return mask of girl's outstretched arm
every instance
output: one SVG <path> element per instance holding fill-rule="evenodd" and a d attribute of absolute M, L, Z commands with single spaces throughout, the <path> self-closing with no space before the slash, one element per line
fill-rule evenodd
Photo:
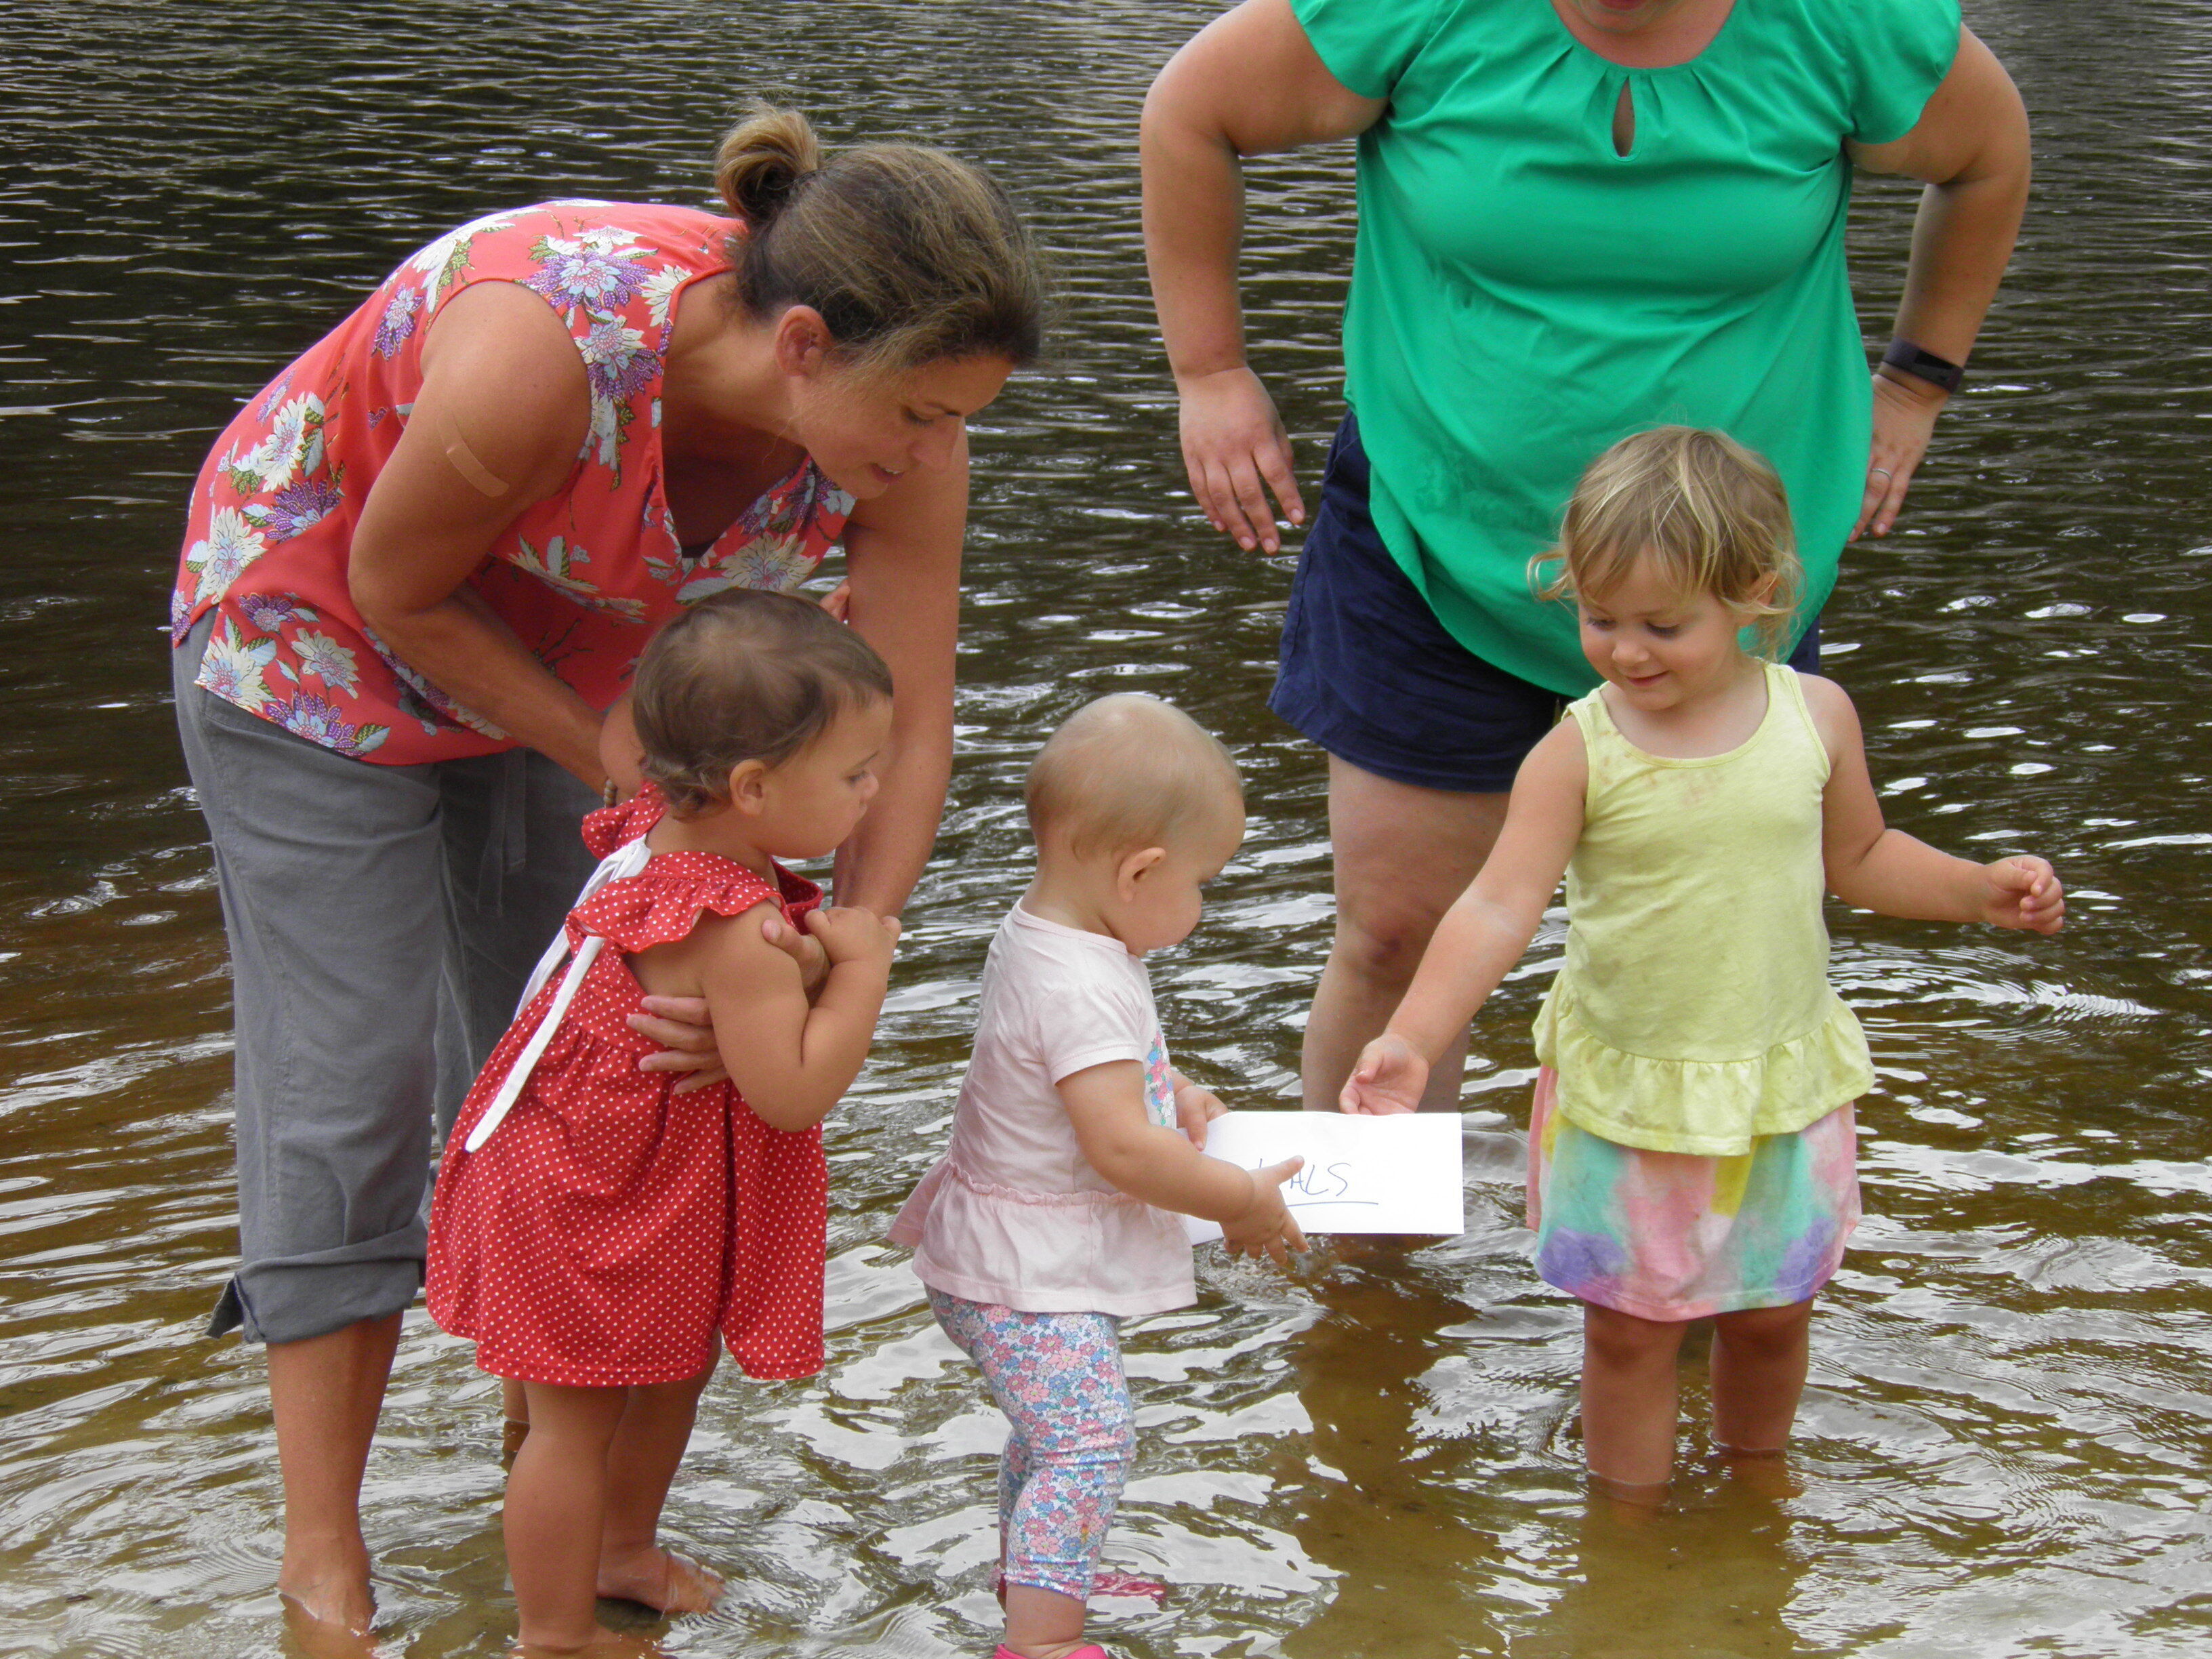
<path fill-rule="evenodd" d="M 1827 750 L 1831 769 L 1824 796 L 1824 859 L 1828 887 L 1848 905 L 1901 918 L 1973 922 L 2052 934 L 2063 924 L 2063 889 L 2047 861 L 2030 856 L 2008 857 L 1983 866 L 1939 851 L 1908 835 L 1887 826 L 1867 768 L 1861 725 L 1848 696 L 1831 681 L 1802 676 L 1806 701 Z"/>
<path fill-rule="evenodd" d="M 1383 1115 L 1416 1109 L 1433 1060 L 1468 1025 L 1487 997 L 1526 951 L 1583 832 L 1588 767 L 1579 726 L 1563 720 L 1532 751 L 1516 775 L 1504 828 L 1480 874 L 1441 920 L 1407 991 L 1382 1034 L 1366 1046 L 1340 1098 L 1343 1111 Z"/>

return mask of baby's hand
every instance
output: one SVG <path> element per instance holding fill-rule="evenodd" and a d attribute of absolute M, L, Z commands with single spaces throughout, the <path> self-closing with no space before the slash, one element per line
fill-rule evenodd
<path fill-rule="evenodd" d="M 1228 1109 L 1212 1091 L 1194 1084 L 1185 1084 L 1175 1091 L 1174 1103 L 1178 1127 L 1197 1149 L 1203 1150 L 1206 1144 L 1207 1123 L 1226 1114 Z"/>
<path fill-rule="evenodd" d="M 2017 856 L 1997 860 L 1984 867 L 1989 884 L 1984 904 L 1984 921 L 2001 927 L 2033 931 L 2047 935 L 2061 930 L 2064 912 L 2063 890 L 2050 863 L 2038 857 Z"/>
<path fill-rule="evenodd" d="M 1381 1115 L 1416 1111 L 1430 1072 L 1430 1063 L 1409 1041 L 1388 1030 L 1365 1046 L 1340 1097 L 1340 1109 L 1346 1114 Z"/>
<path fill-rule="evenodd" d="M 1222 1224 L 1225 1245 L 1232 1255 L 1267 1255 L 1287 1271 L 1290 1253 L 1302 1253 L 1308 1248 L 1302 1232 L 1291 1218 L 1281 1194 L 1282 1183 L 1303 1167 L 1304 1158 L 1296 1156 L 1252 1173 L 1253 1198 L 1244 1213 Z"/>
<path fill-rule="evenodd" d="M 818 940 L 831 966 L 850 962 L 871 962 L 888 966 L 901 927 L 898 917 L 878 917 L 873 912 L 859 907 L 820 908 L 808 914 L 805 921 L 810 933 Z"/>

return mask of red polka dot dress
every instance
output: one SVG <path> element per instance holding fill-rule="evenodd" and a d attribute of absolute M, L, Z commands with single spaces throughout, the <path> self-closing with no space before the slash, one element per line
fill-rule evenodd
<path fill-rule="evenodd" d="M 641 847 L 629 856 L 643 866 L 588 892 L 566 921 L 567 959 L 522 1009 L 470 1092 L 448 1144 L 433 1200 L 428 1267 L 428 1308 L 441 1328 L 477 1342 L 478 1366 L 499 1376 L 555 1384 L 626 1387 L 694 1377 L 711 1364 L 718 1332 L 747 1374 L 762 1379 L 808 1376 L 822 1368 L 826 1173 L 818 1127 L 789 1133 L 765 1124 L 729 1083 L 678 1096 L 672 1073 L 638 1072 L 637 1061 L 659 1047 L 624 1024 L 645 994 L 624 956 L 687 936 L 703 912 L 728 916 L 773 903 L 793 921 L 820 902 L 815 885 L 778 868 L 779 888 L 732 860 L 692 851 L 645 855 Z M 494 1104 L 592 936 L 604 939 L 507 1110 L 474 1152 L 465 1145 Z M 656 790 L 590 816 L 583 830 L 591 850 L 605 859 L 643 836 L 665 810 Z"/>

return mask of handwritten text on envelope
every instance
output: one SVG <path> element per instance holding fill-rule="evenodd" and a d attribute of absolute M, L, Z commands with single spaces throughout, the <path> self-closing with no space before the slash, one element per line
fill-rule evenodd
<path fill-rule="evenodd" d="M 1206 1152 L 1251 1170 L 1268 1166 L 1294 1155 L 1304 1158 L 1306 1165 L 1283 1188 L 1293 1219 L 1308 1233 L 1458 1235 L 1464 1231 L 1461 1114 L 1424 1113 L 1364 1116 L 1298 1110 L 1232 1111 L 1208 1125 Z M 1188 1217 L 1188 1234 L 1194 1243 L 1221 1237 L 1218 1224 Z"/>

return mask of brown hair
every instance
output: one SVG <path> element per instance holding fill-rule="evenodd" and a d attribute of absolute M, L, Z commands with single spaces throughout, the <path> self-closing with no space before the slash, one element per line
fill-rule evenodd
<path fill-rule="evenodd" d="M 845 710 L 892 692 L 890 672 L 875 651 L 856 634 L 805 599 L 763 591 L 733 588 L 705 598 L 669 623 L 647 644 L 632 689 L 633 717 L 643 751 L 642 775 L 661 788 L 678 817 L 725 799 L 730 770 L 750 758 L 774 767 L 806 748 Z"/>
<path fill-rule="evenodd" d="M 717 191 L 747 231 L 728 240 L 739 302 L 752 318 L 767 320 L 800 303 L 817 311 L 842 350 L 866 367 L 897 370 L 952 358 L 997 356 L 1021 367 L 1036 362 L 1042 348 L 1048 285 L 1038 252 L 1004 191 L 980 169 L 938 149 L 907 145 L 870 145 L 824 157 L 811 127 L 801 113 L 756 103 L 721 141 L 714 164 Z"/>
<path fill-rule="evenodd" d="M 1711 595 L 1741 613 L 1757 629 L 1762 650 L 1771 655 L 1783 643 L 1801 580 L 1787 492 L 1780 477 L 1763 458 L 1719 431 L 1671 424 L 1621 439 L 1586 468 L 1565 512 L 1558 547 L 1532 562 L 1532 574 L 1541 580 L 1543 568 L 1557 561 L 1563 568 L 1540 590 L 1546 599 L 1601 597 L 1642 560 L 1656 560 L 1662 576 L 1680 592 Z"/>
<path fill-rule="evenodd" d="M 1100 698 L 1079 709 L 1052 734 L 1029 769 L 1024 793 L 1034 838 L 1041 844 L 1056 836 L 1077 859 L 1165 845 L 1227 798 L 1234 798 L 1241 817 L 1243 802 L 1241 778 L 1225 747 L 1177 708 L 1158 698 L 1127 692 Z"/>

